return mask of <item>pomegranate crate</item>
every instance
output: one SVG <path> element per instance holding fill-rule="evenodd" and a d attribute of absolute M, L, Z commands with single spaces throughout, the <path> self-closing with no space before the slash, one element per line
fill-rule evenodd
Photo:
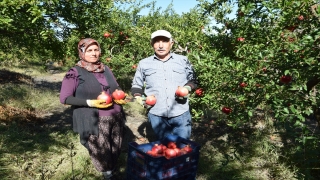
<path fill-rule="evenodd" d="M 134 142 L 129 143 L 126 174 L 127 174 L 127 180 L 167 180 L 171 179 L 178 180 L 178 179 L 185 180 L 195 180 L 199 158 L 200 145 L 192 141 L 182 138 L 178 136 L 171 135 L 160 141 L 157 141 L 145 144 L 138 144 Z M 155 144 L 160 144 L 167 145 L 169 142 L 176 142 L 177 148 L 182 148 L 188 144 L 193 150 L 189 153 L 168 159 L 163 156 L 157 157 L 153 157 L 145 152 L 150 151 Z"/>

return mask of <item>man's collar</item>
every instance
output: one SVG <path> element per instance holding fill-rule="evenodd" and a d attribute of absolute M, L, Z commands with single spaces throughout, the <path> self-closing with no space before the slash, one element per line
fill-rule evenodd
<path fill-rule="evenodd" d="M 162 61 L 162 60 L 157 57 L 156 53 L 155 52 L 153 56 L 155 57 L 152 59 L 156 60 L 158 60 Z M 165 61 L 167 61 L 171 59 L 172 57 L 173 59 L 173 53 L 169 52 L 170 55 L 168 59 L 164 60 Z"/>

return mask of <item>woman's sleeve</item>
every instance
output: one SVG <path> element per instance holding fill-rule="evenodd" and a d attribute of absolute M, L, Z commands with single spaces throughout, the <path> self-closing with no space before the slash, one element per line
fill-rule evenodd
<path fill-rule="evenodd" d="M 80 106 L 86 106 L 87 104 L 85 99 L 81 99 L 74 97 L 75 92 L 78 85 L 78 73 L 76 69 L 75 68 L 71 68 L 66 74 L 62 82 L 60 93 L 60 102 L 63 104 L 75 105 Z"/>

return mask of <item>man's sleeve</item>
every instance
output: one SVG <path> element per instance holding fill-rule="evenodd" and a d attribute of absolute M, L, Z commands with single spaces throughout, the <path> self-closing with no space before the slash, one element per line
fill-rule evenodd
<path fill-rule="evenodd" d="M 186 68 L 187 78 L 188 82 L 184 85 L 186 86 L 190 86 L 191 88 L 191 90 L 195 90 L 198 87 L 199 83 L 196 73 L 192 65 L 188 59 L 185 59 L 186 64 Z"/>
<path fill-rule="evenodd" d="M 140 65 L 139 63 L 134 77 L 132 82 L 131 93 L 134 96 L 141 96 L 143 93 L 144 77 L 143 73 L 140 67 Z"/>

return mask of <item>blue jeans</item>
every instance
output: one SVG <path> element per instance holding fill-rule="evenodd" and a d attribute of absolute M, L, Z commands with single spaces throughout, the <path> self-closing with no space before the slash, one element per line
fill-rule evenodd
<path fill-rule="evenodd" d="M 186 139 L 189 139 L 191 134 L 191 125 L 192 127 L 191 115 L 189 111 L 186 112 L 176 117 L 170 117 L 172 118 L 158 116 L 148 113 L 148 118 L 154 131 L 157 136 L 158 139 L 160 140 L 171 134 L 179 136 Z"/>

